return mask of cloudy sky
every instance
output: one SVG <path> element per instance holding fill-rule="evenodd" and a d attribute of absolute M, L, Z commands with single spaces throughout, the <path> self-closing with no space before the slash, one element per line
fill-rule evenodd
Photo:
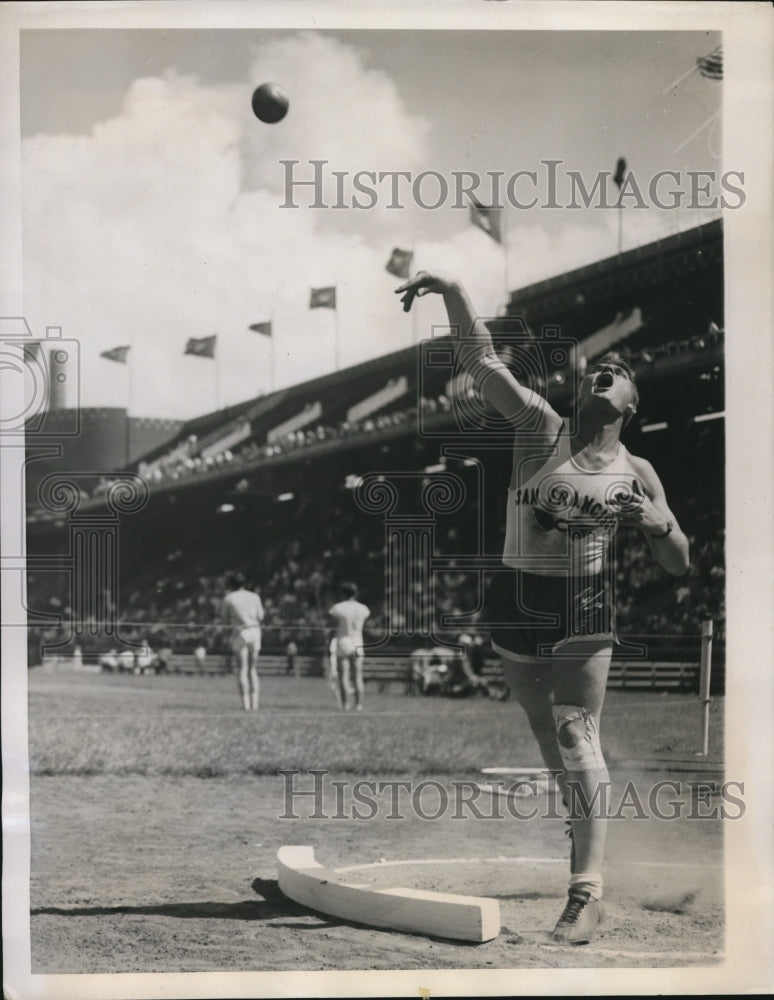
<path fill-rule="evenodd" d="M 415 319 L 400 312 L 385 265 L 394 246 L 413 250 L 417 267 L 435 267 L 462 277 L 481 313 L 494 315 L 504 302 L 506 285 L 512 289 L 617 252 L 618 210 L 546 208 L 546 160 L 560 160 L 560 177 L 576 170 L 590 187 L 599 171 L 612 171 L 622 155 L 643 190 L 660 170 L 689 171 L 721 171 L 721 83 L 690 70 L 722 41 L 719 34 L 700 32 L 600 32 L 285 30 L 103 30 L 32 30 L 21 33 L 21 67 L 24 311 L 34 331 L 56 324 L 81 343 L 82 406 L 127 405 L 139 416 L 190 417 L 280 387 L 333 370 L 337 339 L 341 367 L 406 346 L 444 320 L 437 300 L 424 300 Z M 332 170 L 342 173 L 344 200 L 349 204 L 357 171 L 436 171 L 453 183 L 453 172 L 537 171 L 537 190 L 524 178 L 516 194 L 524 201 L 536 193 L 539 204 L 529 210 L 505 208 L 507 254 L 448 199 L 435 210 L 423 209 L 404 186 L 400 208 L 390 208 L 390 184 L 377 184 L 377 203 L 372 209 L 310 207 L 309 189 L 296 189 L 297 209 L 284 207 L 286 174 L 280 160 L 299 160 L 298 177 L 311 178 L 310 159 L 327 160 L 325 197 L 330 205 L 337 199 Z M 632 197 L 621 216 L 624 249 L 711 219 L 718 209 L 636 208 Z M 258 82 L 278 81 L 290 95 L 290 114 L 278 125 L 263 125 L 251 114 L 250 95 Z M 216 361 L 182 355 L 188 337 L 218 336 Z M 337 287 L 338 310 L 309 309 L 309 289 L 330 284 Z M 101 351 L 131 344 L 128 366 L 101 359 Z M 248 330 L 249 324 L 272 319 L 273 342 Z M 437 196 L 430 180 L 422 189 L 425 202 Z"/>

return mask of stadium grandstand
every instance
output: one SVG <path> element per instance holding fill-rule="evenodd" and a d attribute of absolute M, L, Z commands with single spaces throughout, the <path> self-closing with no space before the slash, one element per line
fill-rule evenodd
<path fill-rule="evenodd" d="M 238 567 L 261 594 L 266 611 L 264 651 L 279 654 L 293 638 L 301 653 L 322 657 L 326 641 L 326 613 L 342 580 L 355 577 L 372 612 L 365 639 L 405 653 L 419 645 L 426 627 L 438 639 L 476 628 L 480 615 L 483 573 L 471 568 L 471 556 L 497 557 L 502 545 L 510 449 L 466 433 L 460 399 L 473 391 L 456 378 L 441 336 L 427 342 L 167 428 L 157 444 L 129 464 L 111 463 L 79 480 L 77 515 L 51 509 L 38 480 L 28 482 L 27 535 L 31 665 L 49 648 L 78 649 L 93 659 L 118 644 L 147 642 L 155 649 L 222 654 L 224 640 L 216 625 L 225 571 Z M 503 312 L 489 322 L 500 356 L 515 363 L 532 350 L 540 360 L 525 374 L 562 414 L 568 411 L 574 381 L 592 359 L 613 348 L 634 367 L 640 389 L 640 410 L 623 435 L 630 450 L 652 461 L 691 544 L 692 564 L 687 577 L 671 578 L 646 556 L 646 542 L 632 530 L 617 533 L 618 628 L 621 636 L 646 636 L 664 660 L 685 655 L 678 636 L 697 642 L 702 619 L 715 621 L 716 656 L 721 658 L 724 635 L 724 336 L 722 223 L 718 220 L 513 292 Z M 73 592 L 73 525 L 104 523 L 111 483 L 118 473 L 134 473 L 147 484 L 148 499 L 136 512 L 120 515 L 115 576 L 100 577 L 104 609 L 119 620 L 119 631 L 108 636 L 100 620 L 83 621 Z M 400 512 L 417 527 L 428 518 L 420 499 L 423 486 L 446 471 L 464 485 L 465 502 L 456 510 L 432 514 L 431 557 L 416 556 L 400 582 L 388 572 L 385 515 L 365 511 L 355 496 L 364 479 L 402 473 L 409 485 L 400 493 Z M 398 585 L 411 587 L 408 605 L 395 599 Z M 486 501 L 479 501 L 482 476 L 487 479 Z M 578 345 L 574 350 L 556 350 L 559 341 Z M 61 462 L 56 472 L 65 480 L 70 470 Z"/>

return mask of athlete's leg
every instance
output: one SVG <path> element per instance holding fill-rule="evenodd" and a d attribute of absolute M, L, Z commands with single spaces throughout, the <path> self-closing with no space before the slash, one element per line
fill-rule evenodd
<path fill-rule="evenodd" d="M 531 729 L 536 738 L 545 767 L 555 773 L 561 795 L 566 802 L 564 764 L 559 748 L 553 713 L 552 691 L 553 685 L 553 668 L 551 660 L 534 658 L 505 656 L 501 650 L 501 661 L 506 683 L 512 695 L 524 709 Z"/>
<path fill-rule="evenodd" d="M 348 655 L 338 657 L 338 668 L 342 694 L 342 698 L 344 710 L 348 711 L 351 709 L 354 698 L 354 691 L 351 677 L 352 661 L 352 657 Z"/>
<path fill-rule="evenodd" d="M 340 680 L 340 671 L 338 665 L 338 661 L 336 655 L 329 656 L 329 680 L 335 696 L 338 708 L 343 709 L 344 705 Z"/>
<path fill-rule="evenodd" d="M 354 673 L 354 684 L 356 707 L 357 710 L 362 710 L 364 698 L 363 664 L 364 659 L 362 655 L 354 654 L 352 657 Z"/>
<path fill-rule="evenodd" d="M 601 875 L 607 823 L 606 806 L 609 796 L 609 775 L 600 747 L 599 726 L 612 650 L 610 641 L 588 638 L 565 644 L 554 658 L 554 715 L 559 751 L 565 767 L 566 799 L 570 807 L 575 856 L 574 884 L 581 884 L 584 875 L 589 875 L 586 887 L 596 899 L 601 895 Z"/>
<path fill-rule="evenodd" d="M 249 711 L 251 706 L 249 672 L 249 651 L 245 643 L 240 643 L 235 650 L 239 674 L 239 683 L 244 710 Z"/>
<path fill-rule="evenodd" d="M 554 714 L 559 748 L 565 767 L 566 794 L 570 807 L 575 863 L 569 882 L 568 900 L 553 932 L 553 938 L 564 943 L 581 944 L 591 940 L 604 914 L 602 895 L 602 867 L 609 800 L 609 777 L 599 740 L 599 724 L 612 650 L 611 640 L 588 637 L 573 640 L 554 650 Z"/>
<path fill-rule="evenodd" d="M 260 647 L 254 646 L 249 650 L 250 674 L 250 702 L 252 711 L 257 711 L 259 706 L 259 700 L 260 686 L 258 670 L 258 657 Z"/>

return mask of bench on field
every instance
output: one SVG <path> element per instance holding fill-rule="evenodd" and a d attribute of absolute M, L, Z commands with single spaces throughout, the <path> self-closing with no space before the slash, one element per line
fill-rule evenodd
<path fill-rule="evenodd" d="M 167 673 L 205 675 L 230 673 L 236 670 L 232 654 L 210 654 L 201 661 L 193 654 L 171 654 L 165 657 L 166 669 Z M 270 655 L 261 654 L 258 658 L 258 676 L 287 676 L 287 660 L 284 654 Z M 320 658 L 312 656 L 296 656 L 295 673 L 302 676 L 320 675 Z"/>
<path fill-rule="evenodd" d="M 199 659 L 193 654 L 168 654 L 162 658 L 165 665 L 165 672 L 176 674 L 221 674 L 229 672 L 230 668 L 229 657 L 218 654 L 209 654 L 203 659 Z"/>
<path fill-rule="evenodd" d="M 418 693 L 416 680 L 413 674 L 411 657 L 389 656 L 382 657 L 366 658 L 363 669 L 363 678 L 365 683 L 372 681 L 378 685 L 378 689 L 382 694 L 386 691 L 391 683 L 402 684 L 405 695 L 414 695 Z M 499 660 L 487 661 L 481 674 L 484 680 L 504 684 L 504 679 Z"/>
<path fill-rule="evenodd" d="M 384 693 L 392 682 L 396 682 L 403 685 L 404 694 L 416 694 L 416 687 L 411 668 L 410 658 L 386 656 L 370 659 L 366 658 L 363 667 L 363 679 L 366 684 L 372 681 L 376 683 L 380 693 Z"/>
<path fill-rule="evenodd" d="M 613 659 L 608 678 L 608 687 L 620 689 L 656 689 L 689 692 L 698 690 L 699 662 L 670 662 L 647 660 L 617 660 Z M 416 695 L 417 687 L 412 672 L 410 656 L 388 656 L 366 657 L 363 668 L 363 682 L 376 684 L 380 693 L 386 692 L 392 684 L 399 684 L 406 695 Z M 234 672 L 233 658 L 228 654 L 210 654 L 203 661 L 190 654 L 172 654 L 165 657 L 166 673 L 212 675 Z M 261 654 L 258 660 L 259 676 L 287 676 L 287 661 L 284 654 Z M 305 655 L 296 657 L 295 676 L 321 676 L 321 657 Z M 506 685 L 499 659 L 487 659 L 481 674 L 484 680 L 495 685 Z"/>
<path fill-rule="evenodd" d="M 640 661 L 635 660 L 619 661 L 614 660 L 611 665 L 608 677 L 608 686 L 623 689 L 631 688 L 670 689 L 682 691 L 690 691 L 698 689 L 700 667 L 698 662 L 674 662 Z"/>
<path fill-rule="evenodd" d="M 671 662 L 647 660 L 614 660 L 611 664 L 608 676 L 607 687 L 621 689 L 657 689 L 689 692 L 698 690 L 700 666 L 698 662 Z M 487 660 L 482 675 L 487 680 L 505 682 L 499 661 Z"/>

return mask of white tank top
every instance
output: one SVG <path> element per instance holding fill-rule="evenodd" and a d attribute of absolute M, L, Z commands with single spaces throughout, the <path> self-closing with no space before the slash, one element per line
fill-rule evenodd
<path fill-rule="evenodd" d="M 525 461 L 521 478 L 525 480 L 517 489 L 509 488 L 508 494 L 503 562 L 506 566 L 539 575 L 558 576 L 590 576 L 602 572 L 605 553 L 617 526 L 617 520 L 608 502 L 621 492 L 631 493 L 634 476 L 625 446 L 621 443 L 617 455 L 609 465 L 597 471 L 586 470 L 577 464 L 571 454 L 569 434 L 561 433 L 550 457 L 539 456 Z"/>
<path fill-rule="evenodd" d="M 260 597 L 253 592 L 241 589 L 230 593 L 223 599 L 223 617 L 231 624 L 239 628 L 244 627 L 259 627 L 263 616 L 263 607 Z"/>

